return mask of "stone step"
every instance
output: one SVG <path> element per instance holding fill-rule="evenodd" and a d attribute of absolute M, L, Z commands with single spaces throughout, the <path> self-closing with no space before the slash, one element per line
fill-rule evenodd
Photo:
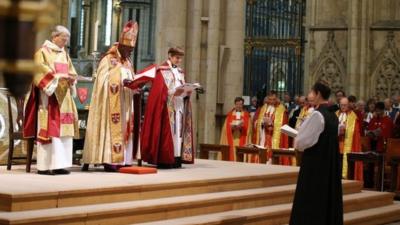
<path fill-rule="evenodd" d="M 268 187 L 283 185 L 295 184 L 297 180 L 297 168 L 272 166 L 262 165 L 250 165 L 242 163 L 230 163 L 217 161 L 212 164 L 203 160 L 198 160 L 196 167 L 172 171 L 161 171 L 157 174 L 144 176 L 127 174 L 119 174 L 95 173 L 94 177 L 91 172 L 87 173 L 74 172 L 70 175 L 59 177 L 49 177 L 22 173 L 18 174 L 3 175 L 0 185 L 0 211 L 18 211 L 44 209 L 117 202 L 152 199 L 175 196 L 182 196 L 206 193 L 210 193 Z M 362 183 L 350 183 L 348 188 L 357 191 L 361 190 Z M 221 164 L 221 169 L 214 171 L 215 164 Z M 242 171 L 241 173 L 233 173 L 230 168 Z M 11 189 L 7 183 L 11 181 L 14 185 Z M 32 184 L 29 188 L 25 187 L 27 183 Z M 93 178 L 101 176 L 101 180 Z"/>
<path fill-rule="evenodd" d="M 395 203 L 390 205 L 374 208 L 367 209 L 359 211 L 344 214 L 345 225 L 378 225 L 396 222 L 400 221 L 400 204 Z"/>
<path fill-rule="evenodd" d="M 145 200 L 128 201 L 122 202 L 70 207 L 24 211 L 20 212 L 0 212 L 0 224 L 69 224 L 78 221 L 88 224 L 124 224 L 162 220 L 215 213 L 234 210 L 267 206 L 279 205 L 283 203 L 291 203 L 296 185 L 284 185 L 271 187 L 211 193 L 162 198 Z M 378 192 L 352 192 L 353 182 L 343 182 L 344 192 L 349 194 L 344 196 L 345 204 L 345 210 L 358 210 L 366 208 L 390 203 L 391 194 Z"/>
<path fill-rule="evenodd" d="M 287 225 L 289 221 L 292 204 L 282 204 L 278 205 L 269 206 L 247 209 L 235 210 L 211 214 L 188 217 L 159 221 L 143 223 L 136 223 L 131 225 L 217 225 L 215 224 L 222 225 L 234 224 L 247 225 Z M 351 212 L 347 212 L 346 208 L 349 208 L 347 202 L 349 198 L 344 198 L 345 204 L 344 225 L 377 225 L 400 221 L 400 204 L 392 204 Z"/>

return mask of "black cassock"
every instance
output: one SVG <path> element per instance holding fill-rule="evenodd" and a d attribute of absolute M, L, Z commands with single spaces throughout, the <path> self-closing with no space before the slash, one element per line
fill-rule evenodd
<path fill-rule="evenodd" d="M 331 111 L 327 105 L 320 105 L 317 110 L 321 113 L 324 119 L 324 128 L 318 139 L 317 143 L 311 147 L 304 150 L 292 209 L 290 225 L 343 225 L 343 205 L 342 194 L 341 171 L 339 158 L 338 125 L 338 119 L 334 112 Z"/>

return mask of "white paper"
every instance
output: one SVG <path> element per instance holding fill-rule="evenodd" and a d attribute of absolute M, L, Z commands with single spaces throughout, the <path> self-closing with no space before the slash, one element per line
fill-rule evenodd
<path fill-rule="evenodd" d="M 241 126 L 243 124 L 243 120 L 234 120 L 231 122 L 231 126 Z"/>
<path fill-rule="evenodd" d="M 295 138 L 297 136 L 298 132 L 298 131 L 292 128 L 286 124 L 281 127 L 281 132 L 291 137 Z"/>

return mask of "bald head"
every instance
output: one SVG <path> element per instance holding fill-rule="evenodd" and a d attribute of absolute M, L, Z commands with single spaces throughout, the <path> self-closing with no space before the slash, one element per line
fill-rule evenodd
<path fill-rule="evenodd" d="M 387 98 L 384 100 L 385 110 L 390 110 L 392 107 L 392 100 L 389 98 Z"/>
<path fill-rule="evenodd" d="M 343 112 L 345 112 L 349 111 L 349 101 L 347 97 L 342 97 L 339 102 L 340 106 L 340 110 Z"/>
<path fill-rule="evenodd" d="M 307 99 L 308 105 L 313 106 L 315 106 L 315 97 L 316 97 L 314 92 L 312 91 L 310 91 L 307 96 Z"/>
<path fill-rule="evenodd" d="M 297 99 L 298 105 L 302 106 L 301 107 L 305 105 L 306 101 L 306 100 L 305 96 L 302 96 L 298 97 L 298 101 Z"/>

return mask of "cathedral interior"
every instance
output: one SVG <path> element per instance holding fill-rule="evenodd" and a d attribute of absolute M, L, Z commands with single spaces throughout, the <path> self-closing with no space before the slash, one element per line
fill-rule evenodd
<path fill-rule="evenodd" d="M 23 82 L 29 82 L 30 71 L 33 67 L 28 59 L 49 36 L 50 27 L 58 24 L 66 26 L 71 32 L 68 50 L 78 74 L 90 78 L 95 74 L 98 61 L 109 47 L 118 40 L 123 24 L 129 20 L 138 21 L 139 33 L 137 43 L 131 57 L 135 71 L 140 70 L 151 64 L 165 61 L 167 49 L 172 46 L 181 46 L 185 51 L 184 67 L 188 81 L 201 83 L 205 91 L 194 96 L 193 101 L 194 126 L 198 143 L 217 143 L 224 117 L 233 105 L 233 98 L 243 96 L 248 106 L 252 96 L 257 96 L 260 102 L 268 91 L 275 90 L 282 97 L 286 92 L 293 96 L 306 94 L 314 81 L 322 79 L 329 83 L 334 91 L 341 90 L 365 100 L 372 98 L 382 99 L 398 94 L 400 89 L 400 1 L 394 0 L 231 0 L 60 0 L 13 1 L 6 0 L 0 2 L 0 70 L 3 75 L 0 84 L 2 91 L 6 87 L 18 89 L 17 93 L 24 93 Z M 7 148 L 8 118 L 7 94 L 0 92 L 0 136 L 1 148 Z M 82 130 L 85 126 L 84 119 L 88 109 L 90 100 L 91 80 L 81 81 L 78 86 L 89 91 L 85 99 L 75 100 L 80 111 Z M 12 9 L 18 2 L 26 6 L 21 9 Z M 16 103 L 11 102 L 12 113 L 16 113 Z"/>

